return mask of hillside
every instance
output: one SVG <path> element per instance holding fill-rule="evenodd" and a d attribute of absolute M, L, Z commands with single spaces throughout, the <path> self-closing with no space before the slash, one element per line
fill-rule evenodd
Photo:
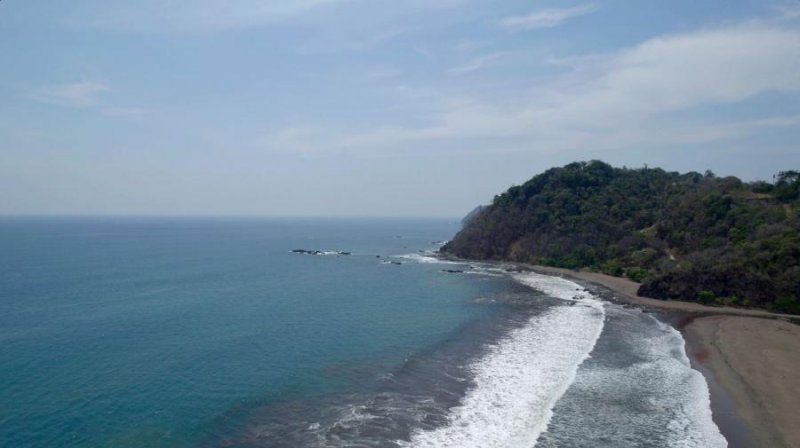
<path fill-rule="evenodd" d="M 659 299 L 697 300 L 704 303 L 762 307 L 777 311 L 800 314 L 800 220 L 798 216 L 800 185 L 800 173 L 793 171 L 779 173 L 774 184 L 763 182 L 746 183 L 734 177 L 717 177 L 712 172 L 683 174 L 650 168 L 616 168 L 599 161 L 574 163 L 549 170 L 495 197 L 492 203 L 470 218 L 459 233 L 442 248 L 442 252 L 469 259 L 514 261 L 570 268 L 586 268 L 643 282 L 638 294 Z"/>

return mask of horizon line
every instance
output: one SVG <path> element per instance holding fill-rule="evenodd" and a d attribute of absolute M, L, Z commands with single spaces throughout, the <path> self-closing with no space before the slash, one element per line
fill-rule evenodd
<path fill-rule="evenodd" d="M 302 215 L 280 214 L 269 215 L 249 214 L 177 214 L 137 213 L 6 213 L 0 212 L 0 219 L 5 218 L 165 218 L 182 219 L 189 218 L 212 219 L 378 219 L 382 220 L 391 219 L 437 219 L 444 220 L 455 219 L 460 220 L 464 216 L 431 215 L 427 216 L 417 215 L 397 216 L 377 215 Z"/>

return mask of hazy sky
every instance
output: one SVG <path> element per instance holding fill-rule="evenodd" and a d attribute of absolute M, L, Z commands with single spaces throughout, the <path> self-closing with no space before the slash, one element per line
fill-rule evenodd
<path fill-rule="evenodd" d="M 0 0 L 0 213 L 282 215 L 458 216 L 547 168 L 577 160 L 601 159 L 620 166 L 660 166 L 670 170 L 712 170 L 719 174 L 769 180 L 779 170 L 800 168 L 800 3 L 757 0 L 603 0 L 586 2 L 450 0 L 143 0 L 109 1 Z"/>

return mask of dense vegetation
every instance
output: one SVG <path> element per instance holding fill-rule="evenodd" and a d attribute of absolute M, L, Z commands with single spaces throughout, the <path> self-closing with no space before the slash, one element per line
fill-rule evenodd
<path fill-rule="evenodd" d="M 495 197 L 493 203 L 472 216 L 454 239 L 442 248 L 443 252 L 466 258 L 515 261 L 571 268 L 588 268 L 618 276 L 625 276 L 642 283 L 639 294 L 660 299 L 695 300 L 712 304 L 765 307 L 777 311 L 800 314 L 800 220 L 797 214 L 800 203 L 800 173 L 793 171 L 779 172 L 774 183 L 760 182 L 746 183 L 734 177 L 717 177 L 712 172 L 682 174 L 649 168 L 632 169 L 614 168 L 602 161 L 573 163 L 561 168 L 553 168 Z"/>

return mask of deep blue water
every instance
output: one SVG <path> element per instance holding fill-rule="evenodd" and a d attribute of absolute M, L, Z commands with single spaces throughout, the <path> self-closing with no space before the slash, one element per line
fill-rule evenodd
<path fill-rule="evenodd" d="M 434 242 L 449 238 L 458 228 L 452 220 L 177 219 L 159 218 L 2 218 L 0 228 L 0 447 L 132 447 L 216 445 L 222 437 L 234 438 L 258 410 L 290 401 L 370 390 L 381 377 L 403 365 L 409 357 L 442 343 L 468 324 L 495 313 L 498 308 L 470 300 L 508 287 L 508 279 L 445 274 L 439 265 L 407 262 L 401 265 L 382 264 L 383 257 L 436 248 Z M 313 256 L 288 253 L 295 248 L 352 251 L 351 256 Z"/>

